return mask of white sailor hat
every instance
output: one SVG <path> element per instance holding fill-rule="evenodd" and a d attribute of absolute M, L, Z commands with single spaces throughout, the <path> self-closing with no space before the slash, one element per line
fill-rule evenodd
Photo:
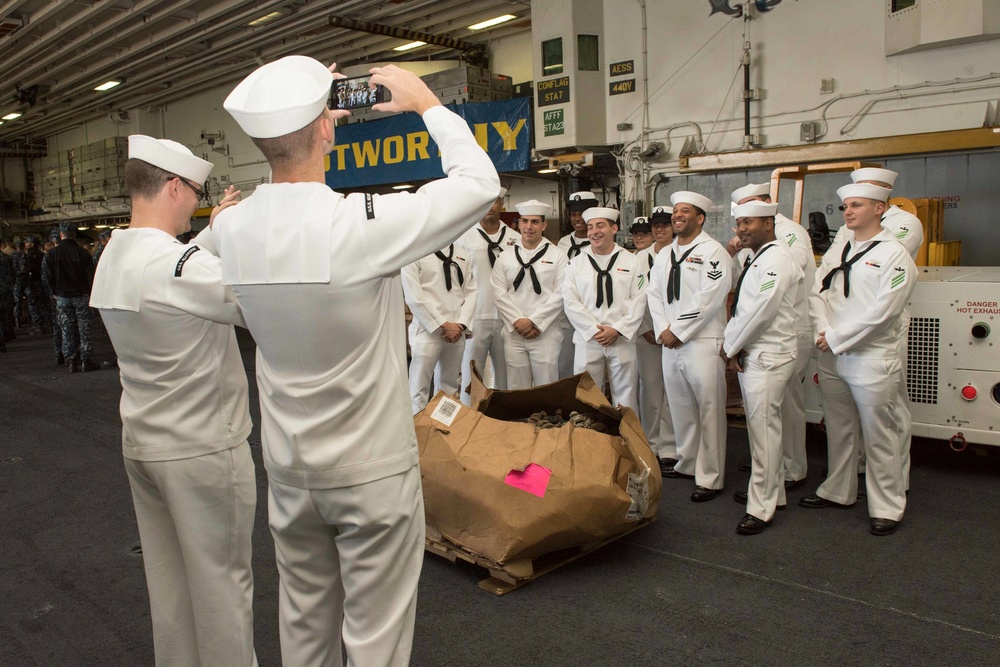
<path fill-rule="evenodd" d="M 849 198 L 853 198 L 857 197 L 871 199 L 882 202 L 887 202 L 892 190 L 869 184 L 856 184 L 841 186 L 837 191 L 837 194 L 843 202 Z"/>
<path fill-rule="evenodd" d="M 567 202 L 567 209 L 573 212 L 581 212 L 589 208 L 597 205 L 598 201 L 594 193 L 589 191 L 579 191 L 569 195 Z"/>
<path fill-rule="evenodd" d="M 706 213 L 712 208 L 713 204 L 712 200 L 700 194 L 689 191 L 681 191 L 671 194 L 671 204 L 676 207 L 679 203 L 687 203 L 697 207 Z"/>
<path fill-rule="evenodd" d="M 653 209 L 649 218 L 650 224 L 664 224 L 662 223 L 670 224 L 672 219 L 673 206 L 658 206 Z"/>
<path fill-rule="evenodd" d="M 521 216 L 537 216 L 546 217 L 551 211 L 553 206 L 537 200 L 529 200 L 515 205 L 515 208 Z"/>
<path fill-rule="evenodd" d="M 600 207 L 594 206 L 582 212 L 583 219 L 587 222 L 593 219 L 605 219 L 617 224 L 619 216 L 619 210 L 607 207 Z"/>
<path fill-rule="evenodd" d="M 649 218 L 645 217 L 636 217 L 633 222 L 629 230 L 630 234 L 643 233 L 641 232 L 651 233 L 651 223 Z"/>
<path fill-rule="evenodd" d="M 857 183 L 860 181 L 875 181 L 885 183 L 891 188 L 894 184 L 899 173 L 883 168 L 860 168 L 851 172 L 851 176 L 852 182 Z"/>
<path fill-rule="evenodd" d="M 742 204 L 733 206 L 732 211 L 733 217 L 737 218 L 752 217 L 772 217 L 777 213 L 778 203 L 766 203 L 758 200 L 754 200 Z"/>
<path fill-rule="evenodd" d="M 225 100 L 223 106 L 251 138 L 272 138 L 282 136 L 303 128 L 320 116 L 326 106 L 330 93 L 333 77 L 328 68 L 315 59 L 304 56 L 287 56 L 276 61 L 263 65 L 241 81 Z"/>
<path fill-rule="evenodd" d="M 129 158 L 141 160 L 166 171 L 198 183 L 203 183 L 208 177 L 214 165 L 210 162 L 197 157 L 185 146 L 172 140 L 158 139 L 144 135 L 137 134 L 128 136 L 129 152 Z"/>
<path fill-rule="evenodd" d="M 739 204 L 740 201 L 749 197 L 766 196 L 770 196 L 770 183 L 764 183 L 760 184 L 749 184 L 735 190 L 731 193 L 731 199 L 733 204 Z"/>

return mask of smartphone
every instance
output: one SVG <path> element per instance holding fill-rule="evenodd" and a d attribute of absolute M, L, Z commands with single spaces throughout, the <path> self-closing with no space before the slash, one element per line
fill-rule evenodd
<path fill-rule="evenodd" d="M 334 110 L 345 110 L 369 107 L 376 104 L 391 100 L 391 94 L 382 85 L 370 86 L 371 74 L 334 80 L 331 89 L 331 97 L 329 107 Z"/>

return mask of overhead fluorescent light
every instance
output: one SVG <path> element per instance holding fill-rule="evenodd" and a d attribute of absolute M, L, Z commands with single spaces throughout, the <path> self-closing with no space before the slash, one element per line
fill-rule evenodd
<path fill-rule="evenodd" d="M 77 227 L 78 231 L 86 231 L 90 229 L 88 226 L 79 226 Z"/>
<path fill-rule="evenodd" d="M 559 170 L 555 168 L 548 168 L 546 169 L 542 169 L 537 171 L 536 173 L 541 174 L 548 174 L 555 173 Z"/>
<path fill-rule="evenodd" d="M 402 184 L 393 186 L 392 185 L 392 189 L 397 190 L 402 190 L 409 189 L 415 187 L 411 184 Z"/>
<path fill-rule="evenodd" d="M 420 41 L 414 41 L 394 48 L 393 50 L 399 52 L 411 50 L 417 48 L 426 44 L 426 42 Z"/>
<path fill-rule="evenodd" d="M 109 225 L 105 224 L 99 224 L 95 225 L 96 230 L 97 229 L 106 229 L 110 227 Z"/>
<path fill-rule="evenodd" d="M 251 21 L 246 25 L 251 26 L 258 26 L 265 23 L 273 20 L 282 16 L 286 15 L 287 12 L 278 11 L 274 11 Z"/>
<path fill-rule="evenodd" d="M 516 16 L 511 14 L 505 14 L 507 15 L 500 16 L 469 26 L 468 29 L 473 30 L 480 30 L 484 29 L 507 22 L 516 18 Z"/>
<path fill-rule="evenodd" d="M 113 79 L 105 82 L 94 88 L 95 91 L 106 91 L 118 86 L 122 84 L 123 81 L 119 79 Z"/>
<path fill-rule="evenodd" d="M 2 116 L 2 120 L 8 121 L 10 120 L 14 120 L 22 116 L 23 114 L 19 112 L 12 112 Z"/>

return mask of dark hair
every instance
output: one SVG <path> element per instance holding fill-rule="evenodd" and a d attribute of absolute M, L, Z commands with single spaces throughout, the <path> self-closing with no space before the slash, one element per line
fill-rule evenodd
<path fill-rule="evenodd" d="M 318 130 L 318 120 L 324 116 L 325 111 L 313 121 L 299 130 L 278 137 L 268 138 L 251 138 L 253 143 L 263 154 L 272 168 L 286 165 L 300 159 L 310 151 Z"/>
<path fill-rule="evenodd" d="M 159 194 L 164 184 L 177 176 L 145 161 L 137 158 L 131 158 L 125 164 L 125 183 L 127 192 L 131 198 L 152 199 Z"/>

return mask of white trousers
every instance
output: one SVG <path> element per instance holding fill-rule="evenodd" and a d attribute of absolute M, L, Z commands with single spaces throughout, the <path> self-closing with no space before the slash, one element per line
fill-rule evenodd
<path fill-rule="evenodd" d="M 639 389 L 639 416 L 652 450 L 660 458 L 674 458 L 676 454 L 676 440 L 664 386 L 662 364 L 662 346 L 649 344 L 644 338 L 638 336 L 635 343 L 638 365 Z"/>
<path fill-rule="evenodd" d="M 906 379 L 908 360 L 908 326 L 902 337 L 902 351 L 901 356 L 902 364 L 896 402 L 894 408 L 896 421 L 899 426 L 901 445 L 902 469 L 905 491 L 910 489 L 910 456 L 912 433 L 912 419 Z"/>
<path fill-rule="evenodd" d="M 612 404 L 627 406 L 634 410 L 638 410 L 638 371 L 635 344 L 620 336 L 613 345 L 605 347 L 592 340 L 575 346 L 574 373 L 578 374 L 587 371 L 598 387 L 603 389 L 606 377 L 611 387 Z"/>
<path fill-rule="evenodd" d="M 561 326 L 563 336 L 559 359 L 559 378 L 562 379 L 574 376 L 575 358 L 574 329 L 566 319 Z"/>
<path fill-rule="evenodd" d="M 234 448 L 194 458 L 165 461 L 138 461 L 125 458 L 143 553 L 143 560 L 151 608 L 155 662 L 156 666 L 201 667 L 227 666 L 244 667 L 258 664 L 253 645 L 251 542 L 257 497 L 254 466 L 247 442 Z"/>
<path fill-rule="evenodd" d="M 896 417 L 901 366 L 900 359 L 878 359 L 856 358 L 824 352 L 819 356 L 819 381 L 823 397 L 828 446 L 829 470 L 827 479 L 816 492 L 820 497 L 842 504 L 853 504 L 857 498 L 857 473 L 858 449 L 855 443 L 855 424 L 860 419 L 867 462 L 866 483 L 869 517 L 896 520 L 902 519 L 906 504 L 905 483 L 903 478 L 901 429 Z"/>
<path fill-rule="evenodd" d="M 275 547 L 279 578 L 279 623 L 282 663 L 288 667 L 342 667 L 341 640 L 346 648 L 348 664 L 364 667 L 407 667 L 412 647 L 418 581 L 423 561 L 425 524 L 419 469 L 416 465 L 405 472 L 361 485 L 330 489 L 302 489 L 269 481 L 269 520 Z"/>
<path fill-rule="evenodd" d="M 797 360 L 794 355 L 761 352 L 747 356 L 743 364 L 744 372 L 738 374 L 746 416 L 752 460 L 752 471 L 748 489 L 748 499 L 746 512 L 764 521 L 771 521 L 777 506 L 786 504 L 784 481 L 782 446 L 783 440 L 783 401 L 790 380 L 794 381 Z"/>
<path fill-rule="evenodd" d="M 435 387 L 450 395 L 456 395 L 459 388 L 459 377 L 464 347 L 462 340 L 449 344 L 441 335 L 441 329 L 430 333 L 414 322 L 410 326 L 411 360 L 409 370 L 409 385 L 413 414 L 417 414 L 424 409 L 429 401 L 432 378 Z"/>
<path fill-rule="evenodd" d="M 557 326 L 552 326 L 535 339 L 527 340 L 514 331 L 508 331 L 505 326 L 501 331 L 507 370 L 507 385 L 510 390 L 528 389 L 537 386 L 554 382 L 559 379 L 559 359 L 562 343 L 562 330 Z"/>
<path fill-rule="evenodd" d="M 782 443 L 784 480 L 797 481 L 805 478 L 807 473 L 805 390 L 806 372 L 814 345 L 814 340 L 811 332 L 797 332 L 798 344 L 794 370 L 787 386 L 781 406 L 782 424 Z"/>
<path fill-rule="evenodd" d="M 471 377 L 470 362 L 475 361 L 476 367 L 481 375 L 485 376 L 487 356 L 492 359 L 494 375 L 493 389 L 507 389 L 506 365 L 503 342 L 500 334 L 503 326 L 500 319 L 484 320 L 476 319 L 472 327 L 473 337 L 466 340 L 464 355 L 462 361 L 462 387 L 461 400 L 466 405 L 471 405 L 471 397 L 467 390 L 471 385 Z"/>
<path fill-rule="evenodd" d="M 722 338 L 695 338 L 675 349 L 663 348 L 663 372 L 667 398 L 677 440 L 677 462 L 675 469 L 685 474 L 694 474 L 696 485 L 711 489 L 722 489 L 724 485 L 727 428 L 725 408 L 726 404 L 725 366 L 719 355 Z"/>

